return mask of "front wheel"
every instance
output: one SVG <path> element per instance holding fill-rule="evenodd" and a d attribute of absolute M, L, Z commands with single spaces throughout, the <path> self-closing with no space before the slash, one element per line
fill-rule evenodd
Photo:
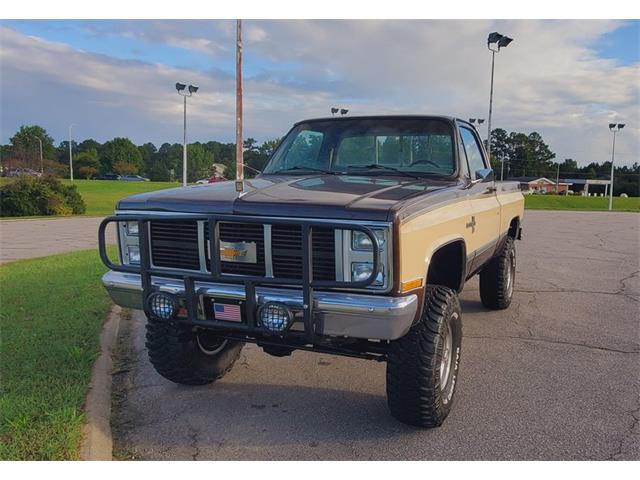
<path fill-rule="evenodd" d="M 457 294 L 451 289 L 441 286 L 426 286 L 425 301 L 422 317 L 403 338 L 391 342 L 387 362 L 387 391 L 388 405 L 393 416 L 401 422 L 420 427 L 436 427 L 441 425 L 450 412 L 456 385 L 460 358 L 462 333 L 461 309 Z"/>
<path fill-rule="evenodd" d="M 146 343 L 150 361 L 157 372 L 165 378 L 175 383 L 186 385 L 204 385 L 221 378 L 230 370 L 237 359 L 244 344 L 240 342 L 222 339 L 205 330 L 194 331 L 174 320 L 170 321 L 149 317 L 146 329 Z"/>

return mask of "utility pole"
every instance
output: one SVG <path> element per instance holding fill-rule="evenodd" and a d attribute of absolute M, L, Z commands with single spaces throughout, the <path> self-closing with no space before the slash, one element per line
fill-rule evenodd
<path fill-rule="evenodd" d="M 243 188 L 244 171 L 243 154 L 243 91 L 242 68 L 242 39 L 241 34 L 242 22 L 239 18 L 237 21 L 236 56 L 236 190 L 241 192 Z"/>
<path fill-rule="evenodd" d="M 559 169 L 560 165 L 558 162 L 557 166 L 556 183 L 556 194 L 560 193 L 559 192 Z"/>
<path fill-rule="evenodd" d="M 76 125 L 72 123 L 69 127 L 69 157 L 70 175 L 70 179 L 72 183 L 74 179 L 73 172 L 73 166 L 72 145 L 72 127 Z"/>
<path fill-rule="evenodd" d="M 37 141 L 38 139 L 39 144 L 39 148 L 40 164 L 41 167 L 40 172 L 42 175 L 43 171 L 43 154 L 42 141 L 39 137 L 35 136 L 34 137 Z"/>

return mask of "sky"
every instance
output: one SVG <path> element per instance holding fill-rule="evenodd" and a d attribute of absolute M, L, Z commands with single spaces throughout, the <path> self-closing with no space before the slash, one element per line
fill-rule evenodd
<path fill-rule="evenodd" d="M 541 20 L 292 20 L 282 21 L 248 20 L 243 23 L 245 94 L 245 136 L 262 141 L 282 136 L 299 119 L 327 116 L 332 105 L 348 108 L 351 114 L 417 113 L 486 118 L 488 114 L 491 56 L 485 45 L 488 32 L 497 31 L 514 38 L 513 43 L 496 55 L 493 126 L 509 131 L 540 132 L 560 160 L 571 157 L 581 165 L 610 160 L 612 137 L 607 126 L 611 121 L 627 125 L 616 141 L 616 163 L 630 165 L 640 160 L 640 22 L 616 20 Z M 188 100 L 188 141 L 235 141 L 235 20 L 122 20 L 70 21 L 0 20 L 0 142 L 7 143 L 20 125 L 37 124 L 47 129 L 57 143 L 67 139 L 69 126 L 74 123 L 73 134 L 79 141 L 90 137 L 102 142 L 120 135 L 138 143 L 182 143 L 182 100 L 173 87 L 177 81 L 199 85 L 199 92 Z"/>

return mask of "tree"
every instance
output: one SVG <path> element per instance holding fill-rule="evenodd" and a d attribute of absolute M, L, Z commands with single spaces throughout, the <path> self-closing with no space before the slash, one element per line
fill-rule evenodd
<path fill-rule="evenodd" d="M 91 179 L 97 175 L 100 167 L 97 150 L 94 148 L 79 153 L 75 156 L 74 163 L 74 168 L 79 173 L 81 178 Z"/>
<path fill-rule="evenodd" d="M 22 166 L 31 168 L 35 170 L 40 170 L 40 154 L 38 138 L 42 141 L 42 149 L 43 159 L 51 159 L 55 158 L 55 150 L 53 138 L 48 134 L 44 128 L 37 125 L 30 125 L 26 126 L 22 125 L 19 129 L 10 139 L 11 147 L 11 153 L 9 158 L 13 161 L 8 163 L 16 163 L 16 166 Z"/>
<path fill-rule="evenodd" d="M 122 160 L 116 162 L 113 166 L 112 171 L 120 175 L 130 175 L 137 174 L 138 170 L 137 166 L 131 163 Z"/>
<path fill-rule="evenodd" d="M 207 151 L 201 143 L 195 143 L 187 145 L 187 168 L 188 166 L 187 177 L 188 182 L 194 182 L 200 179 L 207 178 L 212 174 L 212 166 L 214 162 L 213 154 Z"/>
<path fill-rule="evenodd" d="M 103 146 L 103 151 L 100 160 L 102 173 L 108 173 L 116 170 L 116 163 L 121 170 L 133 174 L 137 173 L 142 167 L 142 156 L 138 148 L 127 138 L 119 137 L 107 142 Z"/>

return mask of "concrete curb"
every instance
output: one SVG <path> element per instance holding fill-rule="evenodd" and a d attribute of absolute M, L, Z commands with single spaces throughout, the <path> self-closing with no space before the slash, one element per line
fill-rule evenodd
<path fill-rule="evenodd" d="M 80 459 L 85 460 L 112 460 L 112 452 L 113 446 L 111 424 L 112 366 L 113 368 L 112 354 L 118 335 L 122 309 L 114 305 L 110 310 L 100 337 L 100 354 L 95 362 L 93 367 L 90 388 L 85 403 L 85 415 L 86 421 L 82 429 L 82 441 L 80 451 Z"/>

